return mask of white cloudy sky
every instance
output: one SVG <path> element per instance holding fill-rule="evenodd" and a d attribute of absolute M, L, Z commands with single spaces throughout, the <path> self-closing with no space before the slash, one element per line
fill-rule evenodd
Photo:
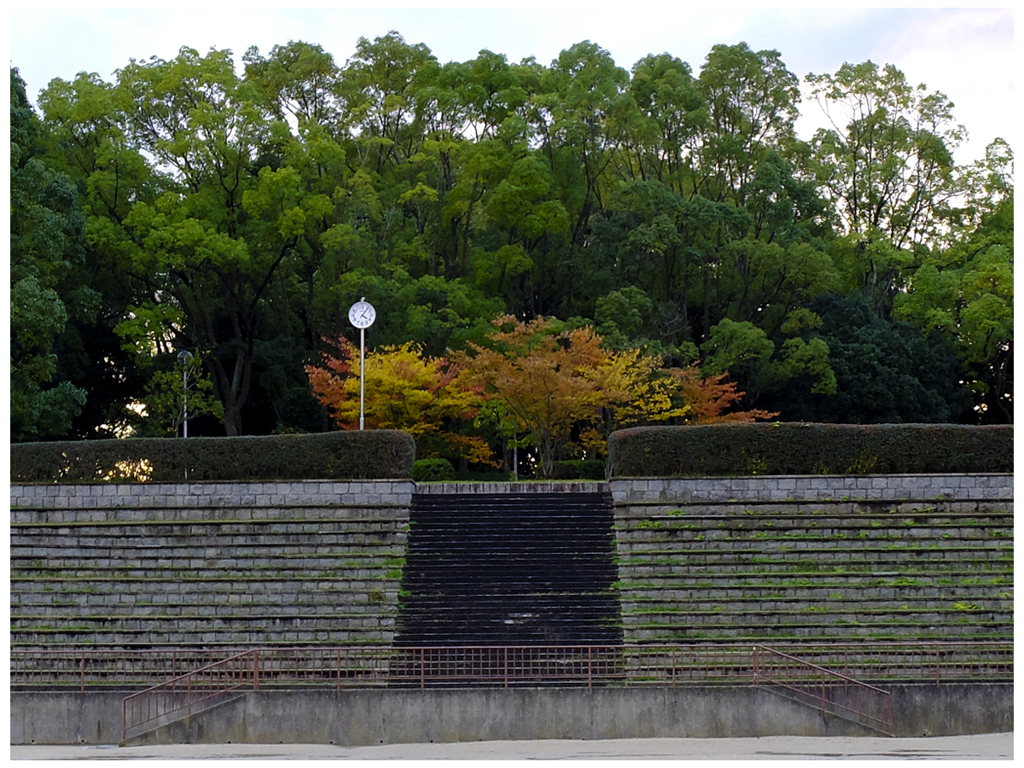
<path fill-rule="evenodd" d="M 754 50 L 777 49 L 790 70 L 802 78 L 809 73 L 834 73 L 843 62 L 895 63 L 912 81 L 943 92 L 956 104 L 955 117 L 968 128 L 971 141 L 957 155 L 961 163 L 983 156 L 984 146 L 999 135 L 1016 147 L 1012 119 L 1014 94 L 1013 11 L 1009 9 L 907 8 L 759 8 L 720 3 L 721 10 L 693 10 L 682 4 L 623 2 L 564 3 L 556 0 L 501 9 L 478 2 L 471 7 L 430 7 L 412 2 L 401 8 L 331 7 L 288 9 L 211 2 L 176 6 L 169 10 L 137 6 L 36 7 L 11 10 L 10 64 L 20 69 L 32 99 L 54 76 L 70 80 L 80 71 L 95 72 L 108 81 L 131 58 L 172 58 L 183 45 L 205 52 L 212 47 L 231 49 L 237 57 L 254 44 L 265 54 L 275 45 L 297 39 L 322 45 L 340 65 L 349 58 L 359 37 L 372 38 L 396 30 L 410 43 L 425 43 L 441 62 L 472 59 L 484 47 L 516 62 L 530 55 L 546 65 L 564 49 L 587 38 L 608 50 L 619 65 L 628 69 L 645 54 L 667 52 L 689 62 L 696 74 L 713 44 L 747 42 Z M 801 128 L 806 137 L 822 119 L 815 104 L 804 103 Z"/>

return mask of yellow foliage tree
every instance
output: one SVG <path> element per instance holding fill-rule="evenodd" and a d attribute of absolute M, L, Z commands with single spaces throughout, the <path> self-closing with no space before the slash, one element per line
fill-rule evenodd
<path fill-rule="evenodd" d="M 365 424 L 367 428 L 404 430 L 416 437 L 418 447 L 422 448 L 424 437 L 436 438 L 454 454 L 474 463 L 492 463 L 491 449 L 483 439 L 450 431 L 449 425 L 473 418 L 482 403 L 479 393 L 456 379 L 459 369 L 446 359 L 424 357 L 420 346 L 413 342 L 397 346 L 386 346 L 365 355 L 365 383 L 364 406 Z M 338 343 L 341 357 L 324 355 L 321 366 L 306 366 L 315 397 L 328 408 L 337 424 L 344 429 L 358 429 L 360 404 L 360 363 L 357 347 L 342 337 Z"/>

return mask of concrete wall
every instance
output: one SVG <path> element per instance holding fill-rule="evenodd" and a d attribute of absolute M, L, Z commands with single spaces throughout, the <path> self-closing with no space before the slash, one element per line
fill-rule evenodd
<path fill-rule="evenodd" d="M 781 697 L 763 686 L 683 686 L 615 689 L 539 688 L 438 690 L 263 691 L 240 694 L 211 709 L 137 739 L 132 743 L 330 743 L 349 746 L 395 743 L 460 742 L 480 740 L 653 738 L 662 737 L 714 738 L 780 735 L 823 736 L 874 735 L 869 730 Z M 1013 684 L 891 685 L 898 736 L 932 736 L 1013 731 Z M 121 693 L 63 693 L 17 692 L 11 694 L 11 744 L 110 744 L 121 739 Z"/>

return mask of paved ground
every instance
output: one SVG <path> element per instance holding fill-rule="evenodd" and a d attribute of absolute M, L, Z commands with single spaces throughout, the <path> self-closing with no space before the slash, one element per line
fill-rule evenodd
<path fill-rule="evenodd" d="M 660 759 L 687 760 L 724 759 L 738 760 L 827 759 L 877 760 L 886 759 L 978 759 L 982 760 L 1013 759 L 1013 733 L 969 736 L 923 738 L 777 737 L 718 739 L 632 739 L 589 741 L 563 740 L 474 742 L 451 744 L 408 744 L 362 747 L 341 747 L 329 745 L 272 745 L 248 744 L 151 746 L 147 747 L 85 746 L 11 746 L 11 760 L 154 759 L 249 759 L 272 760 L 292 759 L 415 760 L 446 759 L 501 760 L 556 759 L 611 760 L 628 759 L 637 760 Z"/>

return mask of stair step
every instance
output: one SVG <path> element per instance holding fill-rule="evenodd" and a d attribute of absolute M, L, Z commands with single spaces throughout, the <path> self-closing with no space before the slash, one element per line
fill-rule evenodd
<path fill-rule="evenodd" d="M 396 637 L 398 646 L 575 643 L 621 643 L 622 633 L 617 596 L 611 586 L 619 576 L 614 561 L 616 549 L 611 497 L 609 493 L 525 493 L 517 494 L 414 494 Z"/>

